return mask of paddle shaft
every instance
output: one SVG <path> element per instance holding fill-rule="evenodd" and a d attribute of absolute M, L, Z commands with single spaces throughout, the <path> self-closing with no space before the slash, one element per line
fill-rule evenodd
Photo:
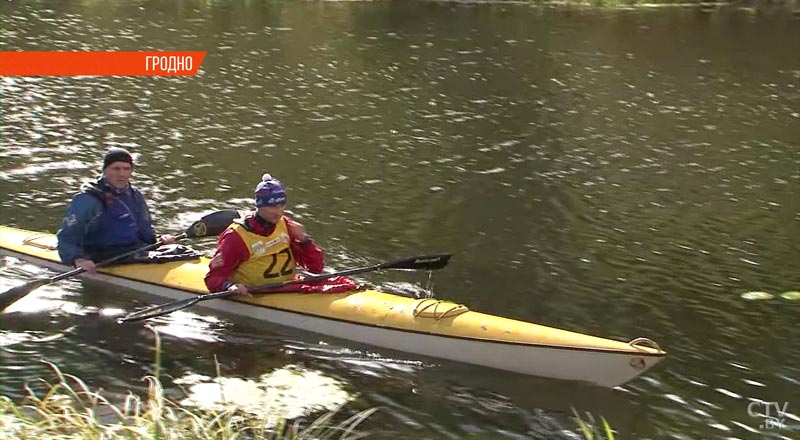
<path fill-rule="evenodd" d="M 46 285 L 84 273 L 87 270 L 81 267 L 49 278 L 39 279 L 33 280 L 0 293 L 0 311 L 4 310 L 9 306 L 30 293 L 30 292 Z M 155 243 L 147 246 L 124 253 L 100 262 L 95 265 L 96 267 L 110 264 L 119 260 L 137 253 L 146 251 L 156 248 L 164 243 L 160 240 Z M 182 234 L 175 238 L 184 238 L 187 234 Z"/>
<path fill-rule="evenodd" d="M 193 224 L 184 232 L 175 237 L 176 239 L 205 237 L 211 235 L 218 235 L 229 226 L 232 221 L 240 216 L 238 210 L 224 210 L 208 214 Z M 0 293 L 0 312 L 32 291 L 40 287 L 84 273 L 86 269 L 78 268 L 50 278 L 39 279 L 33 280 Z M 157 242 L 113 257 L 95 264 L 96 267 L 105 266 L 140 252 L 145 252 L 163 245 L 163 241 L 159 240 Z"/>
<path fill-rule="evenodd" d="M 118 320 L 120 323 L 138 321 L 153 318 L 171 313 L 188 308 L 202 301 L 225 298 L 236 295 L 236 291 L 227 290 L 223 291 L 210 293 L 179 301 L 149 308 L 138 312 L 134 312 Z M 350 275 L 372 271 L 380 269 L 380 265 L 376 265 L 367 267 L 331 273 L 312 276 L 303 279 L 286 281 L 281 283 L 268 284 L 248 289 L 250 293 L 268 293 L 269 290 L 286 286 L 322 280 L 333 277 Z"/>
<path fill-rule="evenodd" d="M 295 285 L 324 280 L 332 277 L 353 275 L 386 269 L 406 269 L 413 270 L 426 269 L 431 270 L 440 268 L 445 266 L 450 258 L 450 254 L 439 254 L 435 255 L 427 255 L 407 258 L 369 266 L 330 273 L 311 276 L 296 280 L 290 280 L 283 282 L 258 286 L 247 290 L 252 293 L 269 293 L 270 290 L 290 285 Z M 152 307 L 126 315 L 117 321 L 121 323 L 137 321 L 161 316 L 187 308 L 201 301 L 224 298 L 236 295 L 235 291 L 226 290 L 202 295 L 158 306 Z"/>
<path fill-rule="evenodd" d="M 154 243 L 113 257 L 95 264 L 96 267 L 102 267 L 138 253 L 151 250 L 163 245 L 163 241 L 159 240 Z M 76 268 L 74 270 L 60 274 L 49 279 L 49 283 L 55 282 L 78 275 L 87 271 L 83 268 Z M 186 237 L 186 233 L 183 233 L 175 237 L 175 241 L 180 240 Z"/>
<path fill-rule="evenodd" d="M 309 276 L 301 279 L 293 280 L 289 280 L 284 282 L 264 285 L 255 287 L 248 290 L 253 293 L 267 293 L 271 290 L 291 285 L 310 283 L 338 276 L 346 276 L 360 274 L 380 270 L 382 267 L 381 263 L 376 265 L 340 271 L 326 274 L 321 274 Z"/>
<path fill-rule="evenodd" d="M 248 289 L 249 293 L 270 293 L 271 290 L 291 285 L 295 285 L 315 282 L 338 276 L 347 276 L 394 268 L 414 270 L 417 269 L 432 269 L 440 267 L 428 267 L 429 261 L 424 264 L 414 265 L 415 261 L 430 259 L 436 260 L 434 266 L 439 266 L 443 267 L 449 259 L 450 255 L 443 254 L 439 255 L 429 255 L 406 258 L 359 268 L 349 269 L 331 273 L 321 274 L 306 277 L 305 278 L 258 286 Z M 204 295 L 194 298 L 200 301 L 225 297 L 231 293 L 228 291 L 222 291 Z"/>

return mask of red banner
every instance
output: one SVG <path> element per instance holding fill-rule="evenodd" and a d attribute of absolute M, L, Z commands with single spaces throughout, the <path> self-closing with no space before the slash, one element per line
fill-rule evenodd
<path fill-rule="evenodd" d="M 0 52 L 0 76 L 195 76 L 207 52 Z"/>

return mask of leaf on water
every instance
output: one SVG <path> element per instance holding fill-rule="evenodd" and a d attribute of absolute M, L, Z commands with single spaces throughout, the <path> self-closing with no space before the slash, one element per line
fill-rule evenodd
<path fill-rule="evenodd" d="M 788 300 L 800 300 L 800 291 L 787 291 L 780 294 L 781 298 Z"/>
<path fill-rule="evenodd" d="M 774 295 L 767 292 L 759 291 L 751 291 L 742 293 L 741 298 L 748 300 L 766 300 L 774 298 Z"/>

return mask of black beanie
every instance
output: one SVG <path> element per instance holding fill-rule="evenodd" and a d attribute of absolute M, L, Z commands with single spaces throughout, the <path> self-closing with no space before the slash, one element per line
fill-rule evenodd
<path fill-rule="evenodd" d="M 114 147 L 109 148 L 104 157 L 103 164 L 103 171 L 110 165 L 115 162 L 126 162 L 133 166 L 133 159 L 131 154 L 127 150 L 120 148 Z"/>

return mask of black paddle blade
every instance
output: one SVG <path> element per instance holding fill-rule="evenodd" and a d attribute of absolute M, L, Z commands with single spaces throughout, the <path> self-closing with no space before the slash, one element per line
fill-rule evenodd
<path fill-rule="evenodd" d="M 188 228 L 185 233 L 187 238 L 195 238 L 211 236 L 216 236 L 220 234 L 236 219 L 240 217 L 240 213 L 236 210 L 229 210 L 217 211 L 207 215 L 197 221 Z"/>
<path fill-rule="evenodd" d="M 397 269 L 420 270 L 433 270 L 440 269 L 446 266 L 452 256 L 451 254 L 432 254 L 428 255 L 421 255 L 397 260 L 381 264 L 378 269 Z"/>
<path fill-rule="evenodd" d="M 140 321 L 165 315 L 191 306 L 199 301 L 199 297 L 195 297 L 179 301 L 155 306 L 125 315 L 117 320 L 119 324 L 130 322 Z"/>
<path fill-rule="evenodd" d="M 8 290 L 0 294 L 0 311 L 4 310 L 9 306 L 28 294 L 32 291 L 38 288 L 48 284 L 53 281 L 50 279 L 36 279 Z"/>

